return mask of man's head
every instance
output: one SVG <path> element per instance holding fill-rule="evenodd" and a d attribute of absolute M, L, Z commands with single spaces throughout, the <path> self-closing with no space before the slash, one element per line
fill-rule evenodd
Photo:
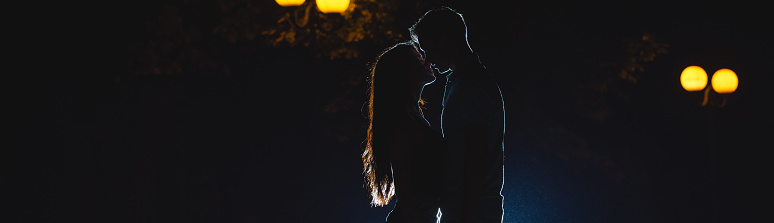
<path fill-rule="evenodd" d="M 425 52 L 425 57 L 427 61 L 434 64 L 439 71 L 443 72 L 451 68 L 455 62 L 464 55 L 472 52 L 469 46 L 467 38 L 467 28 L 464 20 L 461 14 L 450 8 L 446 7 L 435 9 L 426 12 L 409 30 L 413 41 L 417 42 Z"/>

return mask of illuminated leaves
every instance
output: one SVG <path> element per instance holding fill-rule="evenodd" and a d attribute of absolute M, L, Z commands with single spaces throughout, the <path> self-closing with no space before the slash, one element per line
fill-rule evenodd
<path fill-rule="evenodd" d="M 625 58 L 621 64 L 621 68 L 618 77 L 625 80 L 635 83 L 637 82 L 637 77 L 633 74 L 635 71 L 640 72 L 644 72 L 644 63 L 649 62 L 654 60 L 657 54 L 666 54 L 669 45 L 664 43 L 656 43 L 653 35 L 645 32 L 639 40 L 629 39 L 625 40 L 627 44 L 627 48 L 625 50 Z"/>
<path fill-rule="evenodd" d="M 167 75 L 195 71 L 222 73 L 228 73 L 229 69 L 224 56 L 240 53 L 256 52 L 266 47 L 284 48 L 289 47 L 297 47 L 308 48 L 322 58 L 351 60 L 373 52 L 367 51 L 401 36 L 394 25 L 395 21 L 394 15 L 399 3 L 393 1 L 353 0 L 349 9 L 345 14 L 326 14 L 318 11 L 313 1 L 308 1 L 303 6 L 291 7 L 281 7 L 273 1 L 229 0 L 220 0 L 215 2 L 203 1 L 175 1 L 158 4 L 145 5 L 146 13 L 134 15 L 130 22 L 138 25 L 139 29 L 129 30 L 134 35 L 129 50 L 128 76 L 149 75 Z"/>
<path fill-rule="evenodd" d="M 279 11 L 286 11 L 282 15 L 278 16 L 274 24 L 266 27 L 259 33 L 265 37 L 267 45 L 275 47 L 311 47 L 318 52 L 317 56 L 332 59 L 353 59 L 361 56 L 361 49 L 357 45 L 365 42 L 374 43 L 380 43 L 401 37 L 393 25 L 395 19 L 391 13 L 397 8 L 396 3 L 372 0 L 351 1 L 350 10 L 342 14 L 326 14 L 318 11 L 312 1 L 308 1 L 304 5 L 294 8 L 280 8 Z M 234 36 L 244 36 L 239 33 Z"/>
<path fill-rule="evenodd" d="M 645 71 L 644 67 L 646 62 L 650 62 L 654 60 L 658 54 L 667 54 L 668 50 L 669 44 L 656 42 L 654 35 L 645 32 L 639 39 L 624 39 L 625 46 L 619 55 L 611 63 L 610 61 L 602 63 L 602 67 L 615 68 L 614 77 L 610 77 L 604 74 L 605 77 L 603 82 L 589 84 L 591 88 L 599 92 L 605 92 L 611 89 L 608 85 L 614 80 L 622 80 L 631 83 L 637 83 L 639 77 L 639 73 L 644 73 Z"/>

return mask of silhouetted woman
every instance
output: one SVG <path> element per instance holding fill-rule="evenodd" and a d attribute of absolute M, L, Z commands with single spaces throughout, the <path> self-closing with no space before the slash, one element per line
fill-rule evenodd
<path fill-rule="evenodd" d="M 436 222 L 438 210 L 438 198 L 440 191 L 440 182 L 444 144 L 442 136 L 432 128 L 424 118 L 421 107 L 423 102 L 420 96 L 425 85 L 433 82 L 435 78 L 429 63 L 425 63 L 418 48 L 411 42 L 402 42 L 388 48 L 379 55 L 371 68 L 368 111 L 370 122 L 368 130 L 365 149 L 362 155 L 366 185 L 370 191 L 372 199 L 371 204 L 377 206 L 387 205 L 394 196 L 397 200 L 395 207 L 387 218 L 387 222 Z"/>

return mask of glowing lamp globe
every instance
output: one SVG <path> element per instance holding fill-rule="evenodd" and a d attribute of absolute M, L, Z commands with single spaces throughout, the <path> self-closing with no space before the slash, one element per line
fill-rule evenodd
<path fill-rule="evenodd" d="M 706 87 L 708 79 L 707 75 L 704 69 L 698 66 L 689 66 L 682 71 L 680 78 L 681 84 L 684 89 L 688 91 L 698 91 L 702 90 Z"/>
<path fill-rule="evenodd" d="M 721 94 L 730 93 L 734 92 L 737 88 L 738 84 L 738 79 L 736 74 L 732 70 L 723 68 L 719 70 L 714 73 L 711 80 L 711 84 L 714 91 Z"/>
<path fill-rule="evenodd" d="M 291 6 L 297 6 L 301 5 L 306 1 L 304 0 L 275 0 L 279 5 L 284 7 Z"/>
<path fill-rule="evenodd" d="M 343 13 L 348 8 L 350 1 L 351 0 L 316 0 L 316 3 L 319 10 L 324 13 Z"/>

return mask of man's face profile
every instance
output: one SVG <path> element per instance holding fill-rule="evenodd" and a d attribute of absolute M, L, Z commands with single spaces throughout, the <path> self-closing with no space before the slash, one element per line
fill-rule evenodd
<path fill-rule="evenodd" d="M 436 72 L 440 74 L 444 74 L 449 71 L 449 67 L 448 62 L 447 64 L 443 55 L 444 53 L 438 48 L 439 44 L 433 41 L 424 41 L 420 44 L 421 43 L 417 43 L 425 54 L 425 60 L 430 63 Z"/>

